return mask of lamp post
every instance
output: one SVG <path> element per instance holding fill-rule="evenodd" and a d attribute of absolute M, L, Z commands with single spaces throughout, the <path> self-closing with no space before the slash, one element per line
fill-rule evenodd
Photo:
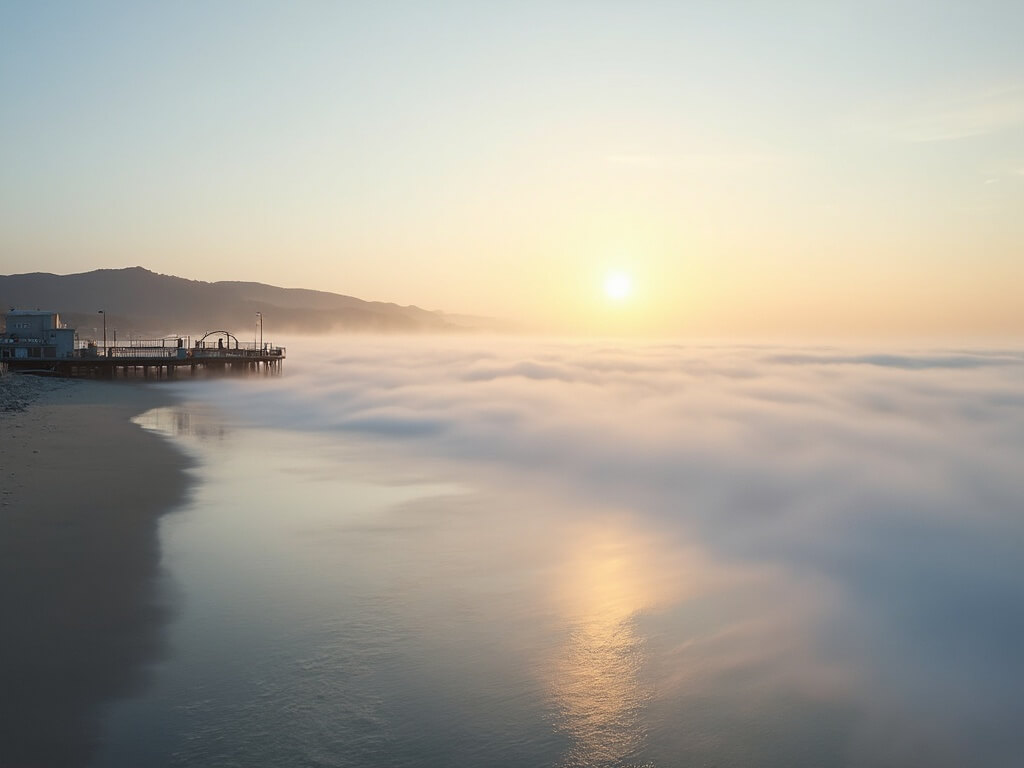
<path fill-rule="evenodd" d="M 99 314 L 103 315 L 103 344 L 104 356 L 106 353 L 106 348 L 107 344 L 106 339 L 106 318 L 104 310 L 98 310 Z"/>

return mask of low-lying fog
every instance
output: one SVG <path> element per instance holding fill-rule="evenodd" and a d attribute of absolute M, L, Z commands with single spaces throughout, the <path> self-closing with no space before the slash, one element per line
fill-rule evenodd
<path fill-rule="evenodd" d="M 725 764 L 796 764 L 812 757 L 860 765 L 1009 765 L 1019 757 L 1024 627 L 1024 353 L 995 350 L 893 351 L 490 339 L 344 337 L 292 340 L 283 377 L 178 384 L 185 397 L 202 396 L 271 435 L 277 430 L 308 434 L 329 444 L 358 446 L 342 474 L 365 472 L 382 484 L 433 482 L 454 490 L 404 506 L 405 522 L 444 513 L 458 517 L 445 534 L 424 533 L 416 546 L 440 555 L 403 588 L 429 605 L 431 586 L 458 582 L 467 602 L 453 620 L 459 640 L 423 630 L 437 649 L 464 645 L 477 624 L 510 622 L 505 633 L 481 628 L 495 660 L 506 652 L 526 666 L 517 672 L 546 690 L 549 729 L 566 743 L 561 762 L 580 765 L 625 760 L 720 760 Z M 547 612 L 564 619 L 565 645 L 542 659 L 511 650 L 517 632 Z M 544 593 L 544 609 L 531 605 L 508 594 Z M 330 476 L 335 459 L 325 458 L 307 471 Z M 490 620 L 489 608 L 466 608 L 486 601 L 505 616 Z M 395 545 L 396 558 L 413 550 Z"/>

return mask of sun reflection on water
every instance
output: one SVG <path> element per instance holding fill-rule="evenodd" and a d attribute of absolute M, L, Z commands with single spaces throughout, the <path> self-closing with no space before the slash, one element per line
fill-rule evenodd
<path fill-rule="evenodd" d="M 645 640 L 638 627 L 637 619 L 643 611 L 672 598 L 673 589 L 655 579 L 649 558 L 651 543 L 611 525 L 584 533 L 575 542 L 568 558 L 556 598 L 569 623 L 568 640 L 559 658 L 555 662 L 549 679 L 556 728 L 568 738 L 571 744 L 563 760 L 563 766 L 585 766 L 617 764 L 636 758 L 645 743 L 647 733 L 642 717 L 653 692 L 641 675 L 645 659 Z"/>

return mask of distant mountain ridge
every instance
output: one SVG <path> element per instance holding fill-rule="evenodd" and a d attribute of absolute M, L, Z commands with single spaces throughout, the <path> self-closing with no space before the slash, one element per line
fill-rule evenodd
<path fill-rule="evenodd" d="M 155 273 L 140 266 L 121 269 L 103 269 L 68 275 L 33 273 L 0 276 L 0 311 L 10 307 L 55 310 L 69 326 L 78 327 L 83 335 L 101 323 L 98 309 L 106 313 L 108 332 L 116 327 L 122 335 L 159 336 L 170 334 L 199 334 L 211 330 L 227 329 L 246 338 L 253 329 L 257 311 L 263 314 L 265 333 L 390 332 L 394 333 L 451 332 L 492 329 L 489 319 L 427 311 L 418 307 L 368 301 L 349 296 L 307 289 L 283 288 L 260 283 L 235 281 L 206 282 Z"/>

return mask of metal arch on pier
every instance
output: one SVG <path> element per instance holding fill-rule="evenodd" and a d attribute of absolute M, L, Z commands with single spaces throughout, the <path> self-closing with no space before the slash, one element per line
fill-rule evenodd
<path fill-rule="evenodd" d="M 233 334 L 225 330 L 216 330 L 214 331 L 210 331 L 196 341 L 196 346 L 200 346 L 204 344 L 206 339 L 210 336 L 215 335 L 222 335 L 229 340 L 233 339 L 237 349 L 239 344 L 238 338 Z"/>

